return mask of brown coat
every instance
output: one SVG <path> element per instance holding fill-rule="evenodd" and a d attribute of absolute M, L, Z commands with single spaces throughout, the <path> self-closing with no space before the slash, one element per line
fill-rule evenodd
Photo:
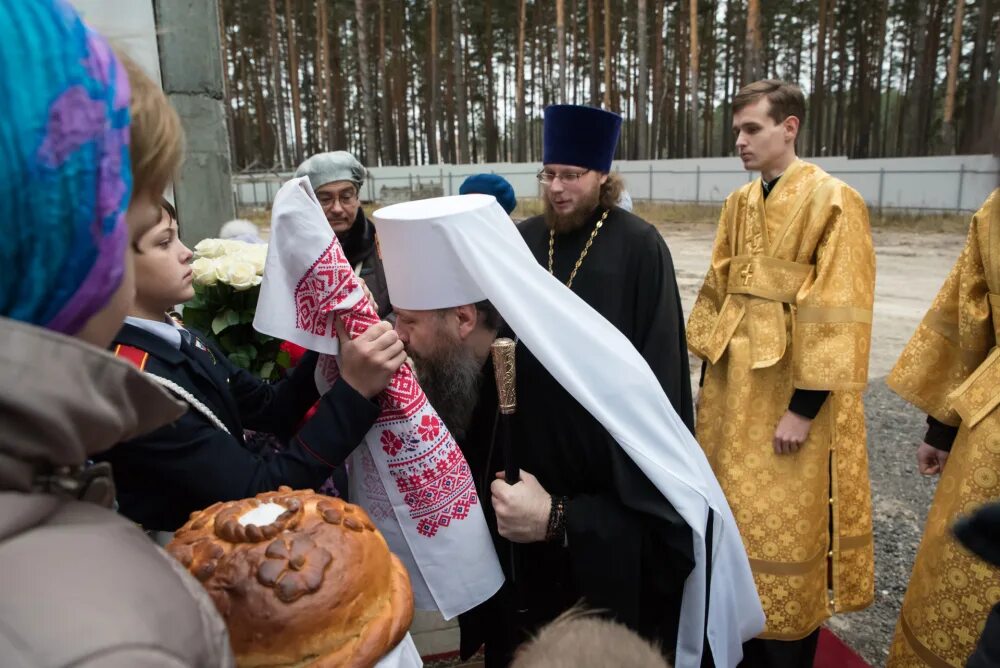
<path fill-rule="evenodd" d="M 42 475 L 55 475 L 58 482 L 71 486 L 75 478 L 54 467 L 80 467 L 90 455 L 175 420 L 184 408 L 130 365 L 80 341 L 0 317 L 0 593 L 0 665 L 10 668 L 25 666 L 131 667 L 232 666 L 233 662 L 224 625 L 202 587 L 158 547 L 137 526 L 108 509 L 50 485 L 42 491 Z"/>

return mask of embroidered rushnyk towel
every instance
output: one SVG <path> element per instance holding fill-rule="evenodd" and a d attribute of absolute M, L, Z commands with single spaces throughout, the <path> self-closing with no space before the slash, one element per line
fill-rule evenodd
<path fill-rule="evenodd" d="M 503 577 L 468 465 L 456 442 L 426 398 L 409 367 L 404 365 L 377 399 L 382 413 L 349 460 L 351 502 L 361 505 L 376 523 L 392 550 L 408 568 L 418 609 L 438 610 L 447 620 L 485 601 L 501 587 Z M 327 222 L 307 179 L 303 177 L 286 182 L 274 199 L 267 260 L 254 322 L 257 330 L 321 353 L 316 374 L 318 390 L 325 393 L 340 375 L 337 364 L 338 342 L 334 318 L 340 318 L 352 339 L 380 321 Z"/>

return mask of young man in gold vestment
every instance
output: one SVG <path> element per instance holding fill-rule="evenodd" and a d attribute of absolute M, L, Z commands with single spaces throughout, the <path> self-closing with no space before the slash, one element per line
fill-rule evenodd
<path fill-rule="evenodd" d="M 949 530 L 957 517 L 968 514 L 988 502 L 1000 500 L 1000 368 L 1000 351 L 997 347 L 1000 329 L 1000 189 L 994 191 L 973 219 L 966 246 L 924 318 L 888 378 L 889 388 L 928 414 L 929 429 L 917 451 L 918 467 L 923 475 L 941 475 L 901 611 L 888 663 L 893 668 L 916 666 L 965 666 L 985 623 L 991 607 L 1000 602 L 1000 571 L 963 549 Z"/>
<path fill-rule="evenodd" d="M 866 386 L 876 265 L 866 205 L 857 192 L 819 168 L 796 157 L 795 142 L 805 110 L 803 94 L 797 86 L 769 79 L 745 86 L 733 100 L 735 145 L 746 169 L 761 172 L 761 177 L 732 193 L 724 205 L 708 272 L 688 322 L 688 348 L 704 361 L 703 383 L 698 402 L 696 432 L 737 519 L 767 619 L 765 633 L 745 645 L 744 666 L 812 666 L 820 624 L 833 613 L 865 608 L 872 602 L 874 570 L 870 497 L 862 394 Z"/>

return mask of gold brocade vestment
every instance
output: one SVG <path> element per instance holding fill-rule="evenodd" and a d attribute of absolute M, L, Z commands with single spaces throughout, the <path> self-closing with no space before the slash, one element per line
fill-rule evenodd
<path fill-rule="evenodd" d="M 831 613 L 868 607 L 873 598 L 874 570 L 870 496 L 862 393 L 866 387 L 876 264 L 865 203 L 855 191 L 812 164 L 797 160 L 787 169 L 765 202 L 759 178 L 730 195 L 722 212 L 710 268 L 688 321 L 688 347 L 708 364 L 698 404 L 696 433 L 737 519 L 767 619 L 764 639 L 798 640 L 812 633 Z M 796 454 L 775 455 L 772 437 L 795 389 L 831 391 L 812 423 L 808 440 Z"/>
<path fill-rule="evenodd" d="M 964 666 L 981 633 L 990 608 L 1000 600 L 1000 572 L 966 551 L 951 535 L 950 527 L 959 516 L 967 514 L 987 502 L 1000 499 L 1000 366 L 1000 349 L 996 348 L 1000 326 L 1000 190 L 996 190 L 974 217 L 964 249 L 929 310 L 892 371 L 887 383 L 895 392 L 937 420 L 960 428 L 935 493 L 900 614 L 888 663 L 893 668 L 916 666 Z"/>

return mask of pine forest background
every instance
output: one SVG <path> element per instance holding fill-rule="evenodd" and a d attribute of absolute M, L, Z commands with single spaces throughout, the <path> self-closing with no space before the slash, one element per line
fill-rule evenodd
<path fill-rule="evenodd" d="M 617 0 L 220 0 L 220 12 L 230 143 L 235 171 L 289 169 L 317 151 L 347 149 L 369 166 L 483 162 L 539 162 L 542 110 L 549 104 L 564 102 L 595 105 L 616 111 L 626 118 L 617 158 L 638 159 L 732 156 L 730 99 L 743 83 L 769 76 L 800 83 L 807 95 L 808 111 L 798 145 L 802 155 L 847 155 L 854 158 L 997 152 L 1000 148 L 1000 0 Z"/>

